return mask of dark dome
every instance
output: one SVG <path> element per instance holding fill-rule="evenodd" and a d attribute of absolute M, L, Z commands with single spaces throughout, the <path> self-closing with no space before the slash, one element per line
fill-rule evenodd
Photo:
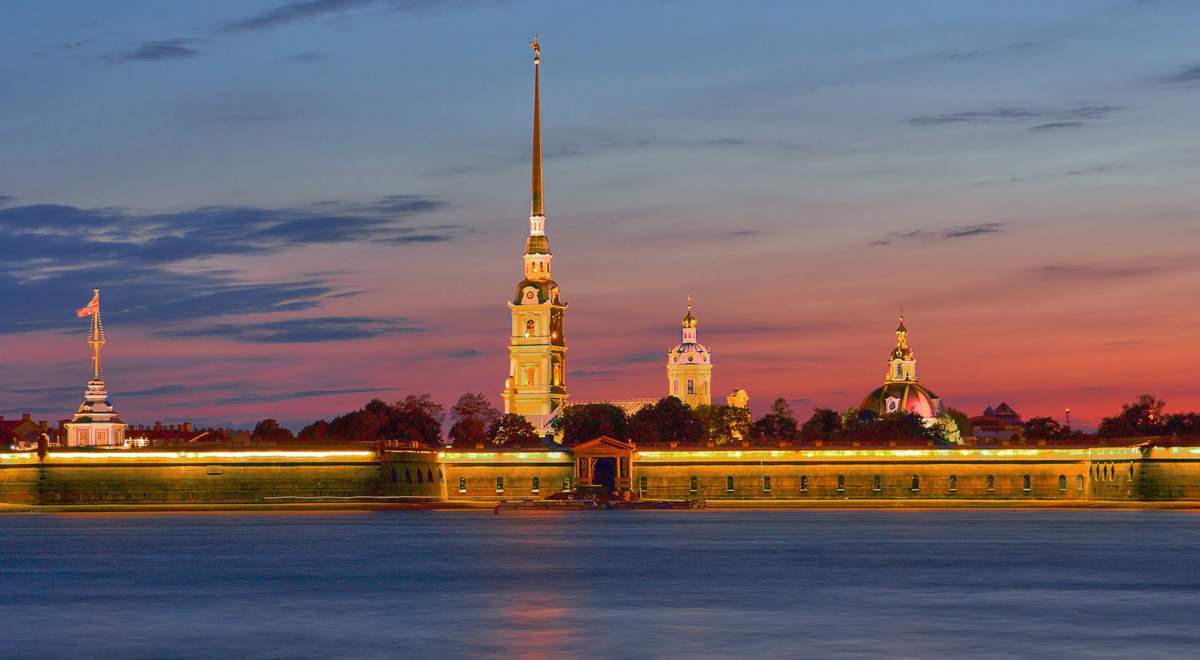
<path fill-rule="evenodd" d="M 535 287 L 537 291 L 537 301 L 539 304 L 551 301 L 557 302 L 557 297 L 558 287 L 555 281 L 551 279 L 524 279 L 519 283 L 513 300 L 513 304 L 521 304 L 524 291 L 527 287 Z"/>
<path fill-rule="evenodd" d="M 879 416 L 895 412 L 908 412 L 924 418 L 937 417 L 941 412 L 941 405 L 938 396 L 915 382 L 897 382 L 887 384 L 875 390 L 865 397 L 859 407 L 861 412 L 870 412 Z M 893 410 L 888 410 L 888 400 L 896 399 Z"/>
<path fill-rule="evenodd" d="M 530 235 L 526 241 L 525 254 L 550 254 L 548 238 L 544 235 Z"/>

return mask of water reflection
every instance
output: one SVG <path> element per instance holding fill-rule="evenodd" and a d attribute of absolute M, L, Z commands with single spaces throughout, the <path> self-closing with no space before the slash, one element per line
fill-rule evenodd
<path fill-rule="evenodd" d="M 793 657 L 1086 655 L 1191 656 L 1200 643 L 1193 616 L 1200 604 L 1200 524 L 1195 513 L 1160 511 L 901 511 L 593 512 L 498 516 L 469 512 L 440 513 L 0 516 L 0 637 L 4 656 L 384 656 L 625 657 L 764 655 Z"/>

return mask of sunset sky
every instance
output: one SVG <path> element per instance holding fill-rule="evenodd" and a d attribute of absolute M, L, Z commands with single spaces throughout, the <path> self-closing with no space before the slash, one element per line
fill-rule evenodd
<path fill-rule="evenodd" d="M 1071 413 L 1086 428 L 1144 391 L 1159 395 L 1171 410 L 1200 408 L 1200 40 L 1200 3 L 1187 1 L 973 2 L 474 2 L 470 0 L 334 0 L 179 3 L 8 0 L 0 12 L 0 414 L 62 420 L 77 408 L 89 373 L 85 322 L 73 314 L 100 286 L 108 338 L 106 377 L 115 407 L 127 422 L 180 421 L 243 425 L 271 416 L 295 427 L 382 399 L 427 391 L 448 405 L 463 391 L 483 391 L 497 403 L 507 369 L 508 301 L 519 281 L 527 221 L 532 82 L 530 37 L 540 33 L 547 215 L 556 277 L 567 303 L 568 387 L 574 400 L 664 395 L 666 351 L 677 342 L 688 294 L 695 296 L 700 340 L 713 350 L 715 392 L 745 387 L 758 414 L 781 395 L 805 418 L 813 406 L 846 408 L 880 384 L 902 307 L 923 383 L 969 415 L 1004 400 L 1026 416 Z"/>

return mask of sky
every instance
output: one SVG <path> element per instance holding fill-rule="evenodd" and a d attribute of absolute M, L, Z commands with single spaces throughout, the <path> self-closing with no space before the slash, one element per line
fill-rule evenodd
<path fill-rule="evenodd" d="M 666 353 L 678 340 L 688 295 L 694 296 L 700 339 L 714 353 L 714 392 L 745 388 L 758 415 L 781 396 L 804 418 L 814 406 L 845 409 L 881 383 L 902 309 L 923 384 L 969 415 L 1005 400 L 1025 416 L 1050 415 L 1087 428 L 1145 391 L 1166 400 L 1168 410 L 1200 409 L 1196 329 L 1200 324 L 1200 46 L 1195 39 L 1200 4 L 1186 1 L 1097 0 L 1024 3 L 965 1 L 803 3 L 341 0 L 201 2 L 8 0 L 0 12 L 0 414 L 63 420 L 78 407 L 89 372 L 86 322 L 73 314 L 100 286 L 107 334 L 106 376 L 113 403 L 126 421 L 245 425 L 270 416 L 295 427 L 384 399 L 426 392 L 448 405 L 466 391 L 498 399 L 507 371 L 508 301 L 520 279 L 527 220 L 532 89 L 531 36 L 541 37 L 545 198 L 556 279 L 567 303 L 567 384 L 573 400 L 664 396 Z"/>

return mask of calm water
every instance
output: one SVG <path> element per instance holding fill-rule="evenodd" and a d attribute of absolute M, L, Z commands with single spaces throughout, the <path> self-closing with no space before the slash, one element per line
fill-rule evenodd
<path fill-rule="evenodd" d="M 544 513 L 414 512 L 260 514 L 0 516 L 0 654 L 7 656 L 351 656 L 704 657 L 754 654 L 766 657 L 1023 657 L 1200 657 L 1200 513 L 1155 511 L 683 511 Z"/>

